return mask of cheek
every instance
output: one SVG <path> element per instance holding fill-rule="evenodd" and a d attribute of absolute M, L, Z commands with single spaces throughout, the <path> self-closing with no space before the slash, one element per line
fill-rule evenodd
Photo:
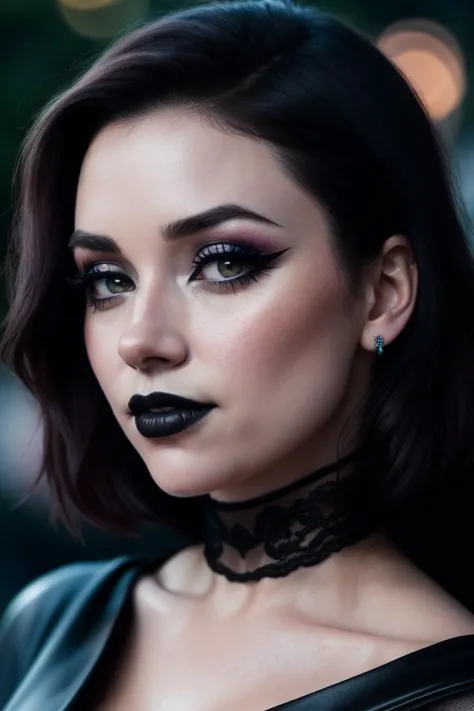
<path fill-rule="evenodd" d="M 84 325 L 84 337 L 87 355 L 92 369 L 99 384 L 107 398 L 113 400 L 114 390 L 111 384 L 116 383 L 117 371 L 119 364 L 117 357 L 117 341 L 114 337 L 113 329 L 109 323 L 107 329 L 101 328 L 99 321 L 96 317 L 86 314 Z"/>
<path fill-rule="evenodd" d="M 264 308 L 234 320 L 232 330 L 226 328 L 227 338 L 222 337 L 223 329 L 213 340 L 215 371 L 227 379 L 222 385 L 224 389 L 237 389 L 243 409 L 250 407 L 261 412 L 262 408 L 273 418 L 279 419 L 282 406 L 307 417 L 329 417 L 342 395 L 348 379 L 358 338 L 358 319 L 354 309 L 349 314 L 346 293 L 337 273 L 316 275 L 313 270 L 310 280 L 301 279 L 298 285 L 281 293 Z"/>

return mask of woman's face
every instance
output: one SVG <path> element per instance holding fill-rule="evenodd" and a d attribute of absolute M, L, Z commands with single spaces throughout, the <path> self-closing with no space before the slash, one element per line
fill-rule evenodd
<path fill-rule="evenodd" d="M 372 357 L 358 345 L 366 317 L 366 305 L 348 296 L 342 272 L 335 255 L 327 220 L 319 204 L 285 175 L 270 147 L 262 141 L 223 132 L 192 111 L 172 109 L 109 125 L 98 134 L 85 156 L 78 184 L 75 229 L 113 240 L 114 245 L 76 235 L 74 253 L 78 269 L 102 275 L 87 288 L 95 303 L 85 309 L 85 340 L 90 364 L 121 428 L 146 464 L 156 484 L 170 495 L 187 496 L 208 493 L 225 500 L 246 498 L 284 485 L 335 459 L 342 428 L 366 391 Z M 178 434 L 157 438 L 142 437 L 127 406 L 132 395 L 162 391 L 218 405 L 204 419 Z M 172 239 L 166 226 L 218 207 L 233 205 L 265 219 L 237 216 Z M 256 274 L 258 255 L 281 254 L 262 266 L 264 274 Z M 203 255 L 214 254 L 214 260 L 197 267 Z"/>

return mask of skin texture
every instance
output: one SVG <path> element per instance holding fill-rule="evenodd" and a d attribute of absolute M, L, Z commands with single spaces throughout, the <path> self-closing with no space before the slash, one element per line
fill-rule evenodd
<path fill-rule="evenodd" d="M 120 252 L 94 252 L 78 246 L 73 252 L 80 272 L 87 263 L 112 264 L 129 278 L 103 310 L 85 309 L 84 335 L 91 366 L 121 427 L 147 466 L 156 485 L 178 498 L 207 493 L 220 500 L 242 500 L 276 489 L 336 459 L 342 432 L 345 454 L 357 445 L 357 412 L 368 386 L 374 358 L 374 337 L 380 333 L 389 345 L 407 324 L 416 301 L 417 271 L 407 238 L 393 234 L 363 275 L 359 299 L 350 294 L 335 251 L 327 218 L 321 205 L 285 175 L 269 144 L 223 131 L 198 113 L 183 109 L 166 109 L 104 127 L 85 155 L 78 185 L 75 228 L 114 239 Z M 172 557 L 161 569 L 139 581 L 134 592 L 134 622 L 112 685 L 107 682 L 100 710 L 173 711 L 259 711 L 345 679 L 431 643 L 474 630 L 471 616 L 377 535 L 311 568 L 300 569 L 284 578 L 243 585 L 229 582 L 207 568 L 201 546 L 190 547 Z M 165 439 L 146 439 L 139 434 L 126 408 L 132 394 L 166 391 L 219 405 L 200 424 Z M 206 265 L 195 281 L 189 281 L 197 252 L 210 243 L 248 245 L 266 253 L 286 250 L 259 281 L 229 290 L 210 285 L 211 280 L 224 281 L 249 271 L 249 264 L 216 262 Z M 237 204 L 265 216 L 276 225 L 238 218 L 173 242 L 164 239 L 166 224 L 222 204 Z M 102 281 L 93 288 L 96 296 L 110 295 L 110 282 Z"/>
<path fill-rule="evenodd" d="M 133 280 L 134 290 L 116 297 L 103 311 L 86 310 L 85 342 L 92 367 L 121 427 L 145 462 L 156 484 L 171 495 L 186 496 L 207 493 L 224 500 L 244 499 L 275 489 L 335 459 L 342 427 L 357 408 L 366 390 L 373 360 L 374 336 L 382 333 L 387 344 L 397 336 L 409 318 L 415 299 L 415 275 L 408 272 L 409 247 L 403 237 L 393 238 L 384 273 L 367 279 L 365 300 L 349 298 L 343 274 L 334 253 L 328 223 L 320 206 L 282 173 L 268 145 L 219 131 L 199 116 L 176 111 L 154 113 L 134 122 L 109 125 L 93 142 L 84 161 L 77 193 L 76 228 L 113 237 L 122 255 L 93 254 L 95 261 L 118 263 Z M 132 394 L 163 390 L 219 405 L 200 425 L 168 438 L 151 440 L 141 437 L 126 409 Z M 265 253 L 286 249 L 269 274 L 236 291 L 208 286 L 209 280 L 224 280 L 216 263 L 207 265 L 197 281 L 188 283 L 194 256 L 207 243 L 261 243 Z M 276 227 L 247 220 L 234 220 L 176 243 L 166 243 L 160 234 L 164 224 L 227 202 L 245 206 L 281 225 Z M 76 248 L 76 262 L 80 269 L 88 252 Z M 248 266 L 235 264 L 233 274 L 246 273 Z M 100 294 L 111 293 L 101 284 Z"/>

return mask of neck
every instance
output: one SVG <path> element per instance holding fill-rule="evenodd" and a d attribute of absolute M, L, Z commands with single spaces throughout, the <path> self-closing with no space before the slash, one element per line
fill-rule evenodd
<path fill-rule="evenodd" d="M 257 581 L 262 579 L 283 577 L 299 568 L 315 566 L 333 554 L 366 538 L 369 532 L 349 525 L 348 521 L 341 515 L 340 506 L 345 480 L 351 469 L 357 454 L 353 454 L 317 470 L 289 485 L 259 497 L 239 502 L 222 502 L 208 497 L 206 505 L 205 557 L 210 568 L 233 582 Z"/>

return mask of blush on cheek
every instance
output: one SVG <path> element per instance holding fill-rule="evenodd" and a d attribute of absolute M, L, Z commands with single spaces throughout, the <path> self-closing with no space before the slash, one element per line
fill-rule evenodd
<path fill-rule="evenodd" d="M 249 328 L 247 334 L 247 344 L 254 342 L 253 352 L 255 357 L 267 362 L 267 366 L 273 361 L 298 359 L 309 347 L 316 349 L 314 354 L 317 358 L 318 343 L 322 346 L 328 340 L 335 345 L 338 341 L 342 330 L 347 330 L 347 314 L 344 308 L 344 293 L 335 274 L 318 279 L 318 275 L 313 270 L 308 279 L 303 275 L 300 283 L 288 295 L 282 294 Z"/>
<path fill-rule="evenodd" d="M 321 424 L 331 416 L 343 394 L 353 358 L 357 319 L 347 312 L 346 295 L 337 273 L 327 269 L 325 277 L 318 278 L 312 270 L 313 279 L 301 280 L 288 297 L 283 293 L 270 306 L 242 325 L 241 333 L 235 336 L 232 357 L 234 369 L 245 384 L 255 411 L 262 411 L 262 405 L 271 416 L 276 416 L 273 436 L 277 436 L 277 427 L 289 427 L 290 419 L 298 429 L 302 426 L 298 422 L 304 420 L 309 424 L 316 420 Z M 282 406 L 289 417 L 281 418 Z"/>

